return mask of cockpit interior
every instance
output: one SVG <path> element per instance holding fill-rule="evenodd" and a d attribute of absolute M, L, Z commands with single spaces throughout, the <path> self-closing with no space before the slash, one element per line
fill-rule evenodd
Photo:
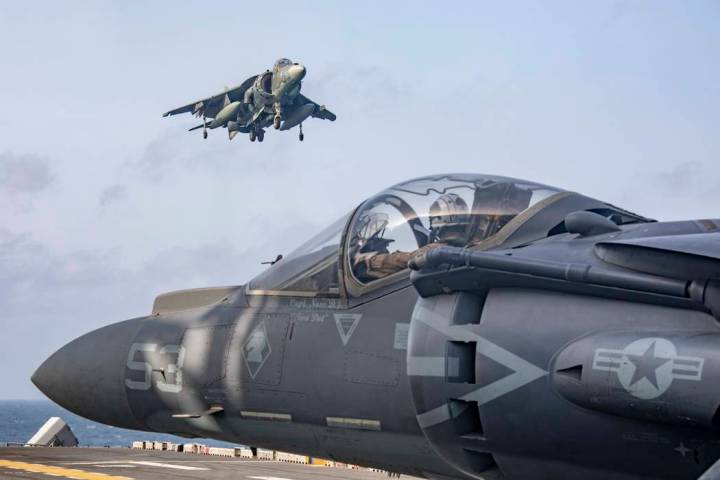
<path fill-rule="evenodd" d="M 278 71 L 279 69 L 293 64 L 294 63 L 290 60 L 286 58 L 281 58 L 276 61 L 273 68 L 274 71 Z"/>
<path fill-rule="evenodd" d="M 553 235 L 564 233 L 563 220 L 569 212 L 584 210 L 600 213 L 620 225 L 651 220 L 579 194 L 536 183 L 504 177 L 472 174 L 447 174 L 420 178 L 398 184 L 368 199 L 352 212 L 342 217 L 251 281 L 247 288 L 247 294 L 334 297 L 357 297 L 385 286 L 409 280 L 408 262 L 413 256 L 433 248 L 446 245 L 482 250 L 512 248 Z"/>

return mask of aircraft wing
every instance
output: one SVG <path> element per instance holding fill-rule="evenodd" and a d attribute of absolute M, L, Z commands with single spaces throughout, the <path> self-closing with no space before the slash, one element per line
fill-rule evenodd
<path fill-rule="evenodd" d="M 191 113 L 199 116 L 202 115 L 209 118 L 214 118 L 217 114 L 226 104 L 225 99 L 227 95 L 229 102 L 242 101 L 246 90 L 252 86 L 257 76 L 252 76 L 246 80 L 240 85 L 227 90 L 221 93 L 202 99 L 196 101 L 175 109 L 169 111 L 163 114 L 164 117 L 185 113 Z"/>
<path fill-rule="evenodd" d="M 307 104 L 313 104 L 315 107 L 311 114 L 312 117 L 326 120 L 335 121 L 337 117 L 334 113 L 328 110 L 324 105 L 320 105 L 299 93 L 296 101 L 297 102 L 302 105 Z"/>
<path fill-rule="evenodd" d="M 692 280 L 714 278 L 720 278 L 720 233 L 716 232 L 704 233 L 670 235 L 658 237 L 644 237 L 632 239 L 600 242 L 595 247 L 595 252 L 603 261 L 619 266 L 646 273 L 673 278 Z"/>

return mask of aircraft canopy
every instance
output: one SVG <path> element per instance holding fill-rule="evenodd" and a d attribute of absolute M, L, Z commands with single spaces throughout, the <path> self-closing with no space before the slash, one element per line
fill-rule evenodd
<path fill-rule="evenodd" d="M 525 238 L 535 240 L 564 231 L 562 221 L 567 213 L 579 210 L 590 210 L 609 217 L 618 224 L 648 220 L 594 199 L 541 184 L 506 177 L 472 174 L 448 174 L 418 178 L 395 185 L 370 198 L 358 207 L 353 214 L 344 216 L 256 278 L 249 284 L 248 293 L 275 292 L 279 294 L 309 296 L 340 296 L 342 289 L 359 291 L 369 286 L 407 277 L 407 262 L 413 256 L 442 244 L 484 250 L 507 246 L 508 239 Z"/>

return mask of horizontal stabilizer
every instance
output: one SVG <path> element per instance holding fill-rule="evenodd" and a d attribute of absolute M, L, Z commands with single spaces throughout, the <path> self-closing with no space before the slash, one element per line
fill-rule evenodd
<path fill-rule="evenodd" d="M 595 247 L 596 254 L 603 260 L 609 263 L 636 271 L 673 278 L 689 280 L 714 279 L 720 278 L 720 232 L 640 238 L 620 241 L 600 242 Z"/>

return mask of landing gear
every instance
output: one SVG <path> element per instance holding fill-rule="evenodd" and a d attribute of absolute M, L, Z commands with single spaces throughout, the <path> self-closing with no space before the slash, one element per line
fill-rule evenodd
<path fill-rule="evenodd" d="M 264 130 L 259 130 L 257 133 L 257 139 L 259 142 L 263 142 L 264 138 Z"/>
<path fill-rule="evenodd" d="M 207 140 L 208 134 L 206 126 L 206 118 L 203 114 L 203 138 Z"/>
<path fill-rule="evenodd" d="M 280 129 L 282 118 L 282 106 L 279 102 L 275 102 L 274 105 L 274 110 L 275 114 L 274 116 L 273 125 L 276 130 Z"/>
<path fill-rule="evenodd" d="M 257 135 L 255 131 L 253 130 L 252 129 L 249 133 L 249 138 L 251 142 L 255 142 Z"/>
<path fill-rule="evenodd" d="M 299 134 L 298 138 L 301 143 L 304 139 L 304 136 L 302 128 L 302 124 L 300 124 L 299 127 Z"/>
<path fill-rule="evenodd" d="M 208 134 L 207 130 L 204 129 L 203 132 L 203 138 L 206 139 L 208 138 Z"/>

